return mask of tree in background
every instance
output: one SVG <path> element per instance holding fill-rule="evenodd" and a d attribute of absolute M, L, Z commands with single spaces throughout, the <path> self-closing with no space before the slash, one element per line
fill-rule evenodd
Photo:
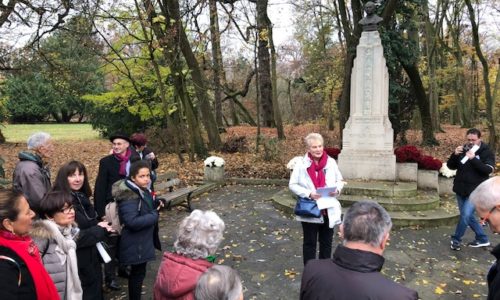
<path fill-rule="evenodd" d="M 7 75 L 2 94 L 7 99 L 6 107 L 13 122 L 32 122 L 48 120 L 51 116 L 56 122 L 69 122 L 76 116 L 78 121 L 82 121 L 88 112 L 88 104 L 81 98 L 86 94 L 98 93 L 103 91 L 104 77 L 100 70 L 101 63 L 99 59 L 100 45 L 93 35 L 91 25 L 84 17 L 77 16 L 70 19 L 64 26 L 64 30 L 57 31 L 52 35 L 40 41 L 40 46 L 35 50 L 27 51 L 21 59 L 17 59 L 16 71 L 12 71 Z"/>

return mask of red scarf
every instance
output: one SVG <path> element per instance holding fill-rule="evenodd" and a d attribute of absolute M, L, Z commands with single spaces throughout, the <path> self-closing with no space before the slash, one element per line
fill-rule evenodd
<path fill-rule="evenodd" d="M 131 154 L 131 149 L 127 147 L 127 151 L 123 154 L 118 154 L 114 152 L 113 153 L 114 157 L 119 161 L 120 165 L 119 171 L 119 175 L 126 176 L 126 165 L 130 158 Z"/>
<path fill-rule="evenodd" d="M 324 150 L 323 153 L 321 157 L 318 162 L 318 163 L 315 162 L 311 154 L 309 153 L 308 152 L 308 156 L 311 160 L 312 161 L 310 166 L 307 170 L 308 173 L 316 189 L 323 187 L 325 187 L 326 183 L 324 170 L 323 170 L 326 165 L 328 157 L 328 156 Z"/>
<path fill-rule="evenodd" d="M 21 237 L 0 229 L 0 245 L 10 249 L 16 253 L 25 263 L 29 271 L 34 283 L 37 295 L 37 299 L 60 299 L 56 288 L 51 278 L 44 267 L 38 249 L 30 237 L 28 236 Z"/>

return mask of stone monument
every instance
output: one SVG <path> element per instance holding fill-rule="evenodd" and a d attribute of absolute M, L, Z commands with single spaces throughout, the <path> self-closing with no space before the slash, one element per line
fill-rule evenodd
<path fill-rule="evenodd" d="M 376 25 L 383 20 L 375 14 L 375 5 L 372 1 L 365 4 L 366 17 L 358 23 L 364 27 L 356 53 L 351 78 L 350 116 L 343 131 L 343 147 L 338 159 L 338 164 L 343 176 L 348 179 L 396 180 L 396 158 L 393 152 L 393 130 L 388 115 L 389 77 L 380 37 Z"/>

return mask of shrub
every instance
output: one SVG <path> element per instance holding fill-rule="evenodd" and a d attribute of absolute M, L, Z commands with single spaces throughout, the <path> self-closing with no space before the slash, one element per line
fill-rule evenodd
<path fill-rule="evenodd" d="M 330 147 L 332 148 L 324 148 L 325 152 L 331 157 L 337 160 L 338 158 L 339 153 L 340 155 L 341 150 L 335 147 Z"/>
<path fill-rule="evenodd" d="M 224 153 L 248 152 L 247 140 L 245 136 L 243 136 L 231 135 L 226 138 L 226 140 L 223 145 L 221 151 Z"/>
<path fill-rule="evenodd" d="M 434 170 L 439 171 L 442 166 L 442 162 L 438 159 L 431 156 L 424 155 L 426 156 L 421 156 L 418 162 L 418 167 L 419 169 L 430 170 Z"/>
<path fill-rule="evenodd" d="M 417 147 L 410 145 L 407 145 L 396 148 L 394 152 L 396 156 L 396 161 L 401 163 L 406 162 L 419 162 L 421 156 L 422 156 L 421 152 Z"/>

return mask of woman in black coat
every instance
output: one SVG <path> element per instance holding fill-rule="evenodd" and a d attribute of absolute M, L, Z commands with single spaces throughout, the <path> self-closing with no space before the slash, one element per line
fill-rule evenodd
<path fill-rule="evenodd" d="M 73 206 L 75 210 L 75 220 L 80 230 L 76 251 L 78 264 L 78 271 L 82 286 L 83 292 L 83 299 L 103 299 L 102 288 L 102 273 L 100 255 L 97 249 L 96 244 L 105 240 L 108 233 L 112 230 L 107 222 L 99 222 L 96 212 L 89 199 L 91 192 L 86 169 L 84 165 L 77 161 L 71 161 L 60 168 L 58 172 L 55 184 L 53 189 L 71 193 L 73 201 Z"/>

